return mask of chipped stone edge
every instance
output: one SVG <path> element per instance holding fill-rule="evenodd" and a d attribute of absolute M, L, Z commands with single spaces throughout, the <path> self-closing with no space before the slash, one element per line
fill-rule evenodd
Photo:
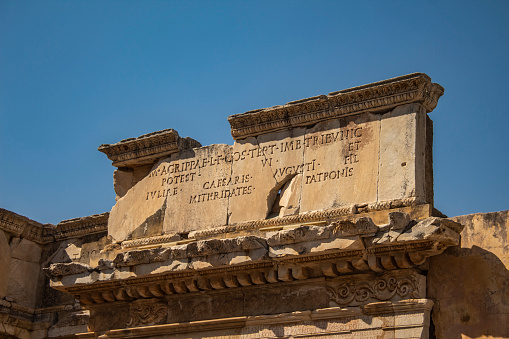
<path fill-rule="evenodd" d="M 202 146 L 199 142 L 191 138 L 181 138 L 176 130 L 170 129 L 163 130 L 143 135 L 139 137 L 126 139 L 114 144 L 103 144 L 98 147 L 98 150 L 103 153 L 113 162 L 113 166 L 118 167 L 133 167 L 141 162 L 148 163 L 155 161 L 160 158 L 169 156 L 170 154 L 178 152 L 183 149 L 193 148 Z"/>
<path fill-rule="evenodd" d="M 421 204 L 417 198 L 407 198 L 407 199 L 377 202 L 366 204 L 357 204 L 340 208 L 308 212 L 297 215 L 245 222 L 236 224 L 201 230 L 191 231 L 188 235 L 189 239 L 196 240 L 230 233 L 234 233 L 271 227 L 281 227 L 296 224 L 310 223 L 324 221 L 340 217 L 353 216 L 357 214 L 391 209 L 396 208 L 415 206 Z M 121 243 L 122 248 L 131 248 L 145 246 L 162 244 L 172 242 L 175 236 L 173 233 L 164 235 L 130 240 L 126 240 Z"/>

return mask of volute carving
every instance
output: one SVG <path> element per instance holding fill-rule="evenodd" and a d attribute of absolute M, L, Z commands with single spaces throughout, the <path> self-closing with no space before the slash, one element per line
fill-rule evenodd
<path fill-rule="evenodd" d="M 168 308 L 167 304 L 163 301 L 159 299 L 142 299 L 136 300 L 130 303 L 129 318 L 127 325 L 130 327 L 135 327 L 145 325 L 151 325 L 164 323 L 167 316 Z"/>

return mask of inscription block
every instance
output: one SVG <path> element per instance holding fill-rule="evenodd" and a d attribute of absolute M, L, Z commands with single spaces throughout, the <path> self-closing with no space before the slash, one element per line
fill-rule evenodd
<path fill-rule="evenodd" d="M 362 204 L 373 204 L 411 198 L 420 203 L 432 202 L 432 191 L 426 185 L 431 177 L 427 148 L 430 144 L 426 132 L 426 112 L 431 109 L 416 95 L 408 96 L 411 84 L 392 88 L 390 92 L 370 92 L 371 97 L 378 95 L 384 100 L 371 100 L 372 109 L 366 109 L 367 104 L 352 106 L 342 102 L 344 96 L 342 92 L 309 99 L 274 108 L 237 115 L 229 118 L 236 139 L 233 145 L 213 145 L 195 148 L 182 147 L 158 160 L 156 153 L 150 156 L 157 160 L 144 178 L 140 180 L 118 200 L 109 217 L 109 233 L 115 241 L 165 234 L 180 233 L 251 221 Z M 392 100 L 408 98 L 399 105 L 389 104 L 388 93 Z M 399 91 L 404 91 L 404 96 L 393 96 Z M 416 79 L 430 81 L 418 74 Z M 367 84 L 361 91 L 371 88 Z"/>

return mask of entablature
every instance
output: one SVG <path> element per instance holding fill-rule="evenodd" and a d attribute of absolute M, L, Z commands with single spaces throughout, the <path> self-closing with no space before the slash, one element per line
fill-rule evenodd
<path fill-rule="evenodd" d="M 371 218 L 363 217 L 354 221 L 342 220 L 322 226 L 304 225 L 267 233 L 265 237 L 252 235 L 233 238 L 201 240 L 175 246 L 121 252 L 112 260 L 101 259 L 98 266 L 94 267 L 79 263 L 53 263 L 46 271 L 51 278 L 51 287 L 74 295 L 83 305 L 150 298 L 160 298 L 168 295 L 227 289 L 321 278 L 329 279 L 365 273 L 382 273 L 393 270 L 419 268 L 428 257 L 439 254 L 447 247 L 459 244 L 462 226 L 448 219 L 433 217 L 417 221 L 411 219 L 407 213 L 391 212 L 388 224 L 379 226 L 374 224 Z"/>

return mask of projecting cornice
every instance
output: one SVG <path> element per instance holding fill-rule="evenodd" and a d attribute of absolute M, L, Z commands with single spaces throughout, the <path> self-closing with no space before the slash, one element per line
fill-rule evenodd
<path fill-rule="evenodd" d="M 126 139 L 114 144 L 103 144 L 97 148 L 99 151 L 107 155 L 115 167 L 135 167 L 140 165 L 153 163 L 158 159 L 166 157 L 173 153 L 176 153 L 182 150 L 201 146 L 200 142 L 188 137 L 182 139 L 174 129 L 166 129 L 164 130 L 143 135 L 139 137 Z"/>
<path fill-rule="evenodd" d="M 103 232 L 107 232 L 107 224 L 109 213 L 105 213 L 67 220 L 60 222 L 57 226 L 50 224 L 42 224 L 26 217 L 4 209 L 0 209 L 0 229 L 16 236 L 25 238 L 41 245 L 71 238 L 79 238 L 88 235 Z"/>
<path fill-rule="evenodd" d="M 376 226 L 370 218 L 360 218 L 354 222 L 349 220 L 334 222 L 326 226 L 301 226 L 275 232 L 267 237 L 257 236 L 243 236 L 235 238 L 201 240 L 181 245 L 123 252 L 118 254 L 114 260 L 100 260 L 98 266 L 93 267 L 80 263 L 57 263 L 44 270 L 51 278 L 51 286 L 62 291 L 73 294 L 83 304 L 89 304 L 159 297 L 171 294 L 181 294 L 211 290 L 215 290 L 326 277 L 333 278 L 351 274 L 381 272 L 418 267 L 429 257 L 439 254 L 447 247 L 459 244 L 459 234 L 464 226 L 449 220 L 435 217 L 419 221 L 411 220 L 407 213 L 393 212 L 389 214 L 389 225 Z"/>
<path fill-rule="evenodd" d="M 410 103 L 421 103 L 429 113 L 436 107 L 439 98 L 444 94 L 444 88 L 438 84 L 431 82 L 431 78 L 423 73 L 413 73 L 407 75 L 369 84 L 296 101 L 290 102 L 284 105 L 250 111 L 228 117 L 231 127 L 232 137 L 237 140 L 252 136 L 294 127 L 310 125 L 318 122 L 343 116 L 359 114 L 363 112 L 384 112 L 392 109 L 397 106 Z"/>

